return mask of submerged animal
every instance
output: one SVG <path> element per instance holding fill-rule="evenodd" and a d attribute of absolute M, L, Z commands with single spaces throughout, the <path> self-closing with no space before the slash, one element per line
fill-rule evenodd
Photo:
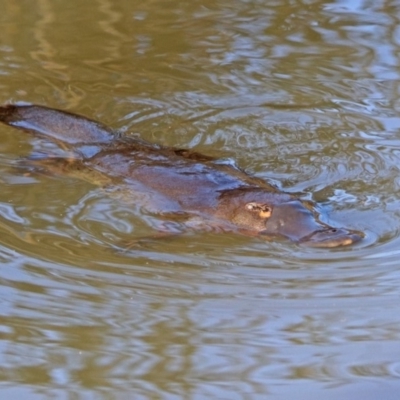
<path fill-rule="evenodd" d="M 330 247 L 346 246 L 357 242 L 363 238 L 363 233 L 354 230 L 332 227 L 321 221 L 313 203 L 300 200 L 295 196 L 279 191 L 276 187 L 249 175 L 234 166 L 190 150 L 159 146 L 134 137 L 124 137 L 105 125 L 78 115 L 37 105 L 5 105 L 0 108 L 0 122 L 52 139 L 68 152 L 66 157 L 47 157 L 35 162 L 52 171 L 71 174 L 104 186 L 121 187 L 150 212 L 178 218 L 188 227 L 205 228 L 224 232 L 229 231 L 270 240 L 278 238 L 288 239 L 299 244 L 315 247 Z"/>

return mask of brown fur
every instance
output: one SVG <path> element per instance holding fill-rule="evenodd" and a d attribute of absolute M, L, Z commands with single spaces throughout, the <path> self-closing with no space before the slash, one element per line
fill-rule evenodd
<path fill-rule="evenodd" d="M 293 241 L 316 247 L 333 247 L 351 244 L 361 239 L 362 233 L 343 229 L 333 228 L 321 222 L 316 211 L 311 207 L 295 197 L 279 191 L 276 187 L 249 175 L 232 165 L 221 163 L 213 158 L 189 150 L 172 148 L 148 143 L 140 139 L 121 137 L 111 129 L 95 121 L 74 114 L 39 106 L 2 106 L 0 110 L 0 121 L 14 127 L 32 132 L 49 138 L 68 149 L 70 156 L 66 158 L 47 159 L 36 162 L 51 170 L 74 175 L 102 185 L 120 185 L 142 206 L 153 212 L 168 214 L 185 215 L 188 220 L 194 219 L 203 221 L 207 226 L 220 231 L 234 231 L 247 235 L 265 237 L 283 237 Z"/>

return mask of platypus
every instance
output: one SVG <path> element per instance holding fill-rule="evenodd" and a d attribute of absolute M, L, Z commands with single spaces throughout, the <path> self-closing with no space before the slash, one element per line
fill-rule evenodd
<path fill-rule="evenodd" d="M 206 227 L 217 232 L 232 232 L 262 238 L 268 241 L 279 238 L 309 246 L 330 248 L 350 245 L 363 239 L 364 233 L 349 229 L 330 226 L 320 220 L 315 204 L 279 190 L 274 185 L 248 174 L 234 165 L 190 150 L 163 146 L 151 143 L 136 137 L 124 136 L 101 123 L 82 116 L 38 105 L 0 105 L 0 121 L 11 126 L 48 138 L 60 145 L 69 154 L 64 157 L 48 157 L 39 161 L 40 166 L 59 172 L 68 173 L 104 186 L 121 187 L 150 212 L 177 217 L 188 227 L 197 229 Z"/>

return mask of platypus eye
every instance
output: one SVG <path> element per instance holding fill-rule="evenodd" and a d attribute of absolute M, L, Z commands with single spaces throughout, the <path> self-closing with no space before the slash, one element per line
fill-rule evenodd
<path fill-rule="evenodd" d="M 266 204 L 251 202 L 252 203 L 247 203 L 245 206 L 246 210 L 258 213 L 259 217 L 265 219 L 270 217 L 272 212 L 272 207 L 271 207 Z"/>

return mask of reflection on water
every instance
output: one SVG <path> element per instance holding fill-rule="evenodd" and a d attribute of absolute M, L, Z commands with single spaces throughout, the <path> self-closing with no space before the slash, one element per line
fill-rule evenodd
<path fill-rule="evenodd" d="M 147 140 L 184 147 L 229 160 L 235 159 L 240 166 L 288 191 L 320 202 L 325 221 L 364 231 L 367 239 L 352 248 L 329 250 L 306 249 L 286 242 L 267 243 L 238 236 L 194 233 L 152 242 L 140 247 L 126 246 L 133 238 L 151 235 L 154 218 L 86 183 L 68 177 L 50 176 L 23 167 L 17 160 L 33 152 L 54 152 L 45 142 L 1 126 L 0 159 L 0 299 L 0 398 L 110 398 L 131 396 L 136 399 L 252 399 L 300 397 L 398 399 L 400 319 L 397 309 L 398 292 L 400 155 L 398 5 L 388 1 L 372 2 L 274 1 L 170 2 L 154 0 L 133 4 L 129 1 L 50 2 L 50 0 L 6 2 L 1 12 L 0 71 L 1 102 L 24 101 L 72 110 L 112 125 L 127 134 L 139 134 Z"/>

